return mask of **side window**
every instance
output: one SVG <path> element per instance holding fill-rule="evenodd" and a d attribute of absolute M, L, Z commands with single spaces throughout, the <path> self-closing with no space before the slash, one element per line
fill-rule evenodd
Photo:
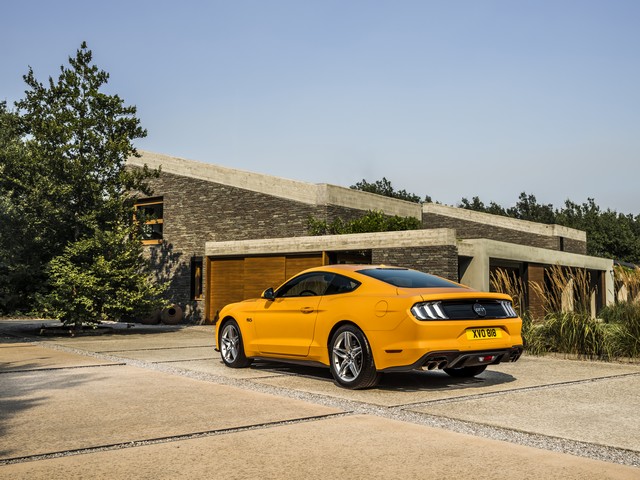
<path fill-rule="evenodd" d="M 359 287 L 361 283 L 353 279 L 340 275 L 335 275 L 331 283 L 328 288 L 325 292 L 325 295 L 329 295 L 340 294 L 348 293 L 353 291 Z"/>
<path fill-rule="evenodd" d="M 142 243 L 146 245 L 151 244 L 158 244 L 162 243 L 163 235 L 163 200 L 161 196 L 156 198 L 142 199 L 136 202 L 135 207 L 135 217 L 142 225 Z"/>
<path fill-rule="evenodd" d="M 330 273 L 315 272 L 303 275 L 302 275 L 291 280 L 281 287 L 276 293 L 276 297 L 288 297 L 311 296 L 315 296 L 324 295 L 335 275 Z"/>
<path fill-rule="evenodd" d="M 203 261 L 202 257 L 192 257 L 191 262 L 191 300 L 203 300 Z"/>

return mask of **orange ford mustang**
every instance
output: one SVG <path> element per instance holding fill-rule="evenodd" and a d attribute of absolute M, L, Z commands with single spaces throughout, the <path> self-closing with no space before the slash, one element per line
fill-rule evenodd
<path fill-rule="evenodd" d="M 375 386 L 382 372 L 395 372 L 419 369 L 442 369 L 453 377 L 468 377 L 480 374 L 488 365 L 518 360 L 523 350 L 521 334 L 522 321 L 513 309 L 511 298 L 504 294 L 480 292 L 442 278 L 406 268 L 364 265 L 332 265 L 305 270 L 276 289 L 266 289 L 260 298 L 227 305 L 221 311 L 216 327 L 216 347 L 227 367 L 238 368 L 249 366 L 253 359 L 265 358 L 296 362 L 301 361 L 328 366 L 336 382 L 343 387 L 355 389 Z"/>

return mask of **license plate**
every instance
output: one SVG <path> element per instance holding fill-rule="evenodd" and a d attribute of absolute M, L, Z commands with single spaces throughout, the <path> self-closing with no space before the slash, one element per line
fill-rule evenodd
<path fill-rule="evenodd" d="M 502 332 L 500 328 L 474 328 L 466 330 L 466 335 L 468 340 L 480 340 L 491 339 L 502 338 Z"/>

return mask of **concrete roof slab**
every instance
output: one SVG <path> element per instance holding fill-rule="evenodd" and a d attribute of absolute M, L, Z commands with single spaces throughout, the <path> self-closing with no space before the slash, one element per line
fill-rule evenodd
<path fill-rule="evenodd" d="M 388 248 L 457 245 L 455 229 L 439 228 L 439 229 L 398 231 L 332 235 L 310 236 L 224 241 L 211 241 L 205 243 L 205 255 L 210 256 L 232 256 L 297 253 L 305 253 L 325 251 L 356 250 L 365 250 L 379 248 Z"/>
<path fill-rule="evenodd" d="M 455 478 L 459 479 L 496 478 L 514 478 L 523 479 L 558 478 L 573 480 L 629 479 L 638 478 L 638 469 L 599 461 L 436 429 L 428 427 L 361 415 L 237 432 L 216 436 L 9 465 L 0 467 L 0 474 L 15 479 L 81 478 L 85 477 L 129 480 L 133 478 L 179 478 L 202 479 L 218 478 L 239 479 L 249 478 L 274 479 L 303 478 L 309 480 L 333 478 L 368 479 L 411 478 Z"/>

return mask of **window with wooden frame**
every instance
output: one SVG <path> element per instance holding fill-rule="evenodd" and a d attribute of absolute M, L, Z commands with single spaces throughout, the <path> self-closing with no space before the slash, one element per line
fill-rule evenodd
<path fill-rule="evenodd" d="M 192 300 L 203 300 L 203 261 L 202 257 L 191 257 L 191 296 Z"/>
<path fill-rule="evenodd" d="M 141 199 L 135 203 L 135 217 L 137 221 L 141 222 L 142 239 L 142 243 L 146 245 L 158 244 L 162 243 L 163 237 L 163 197 L 153 197 L 155 198 Z"/>

